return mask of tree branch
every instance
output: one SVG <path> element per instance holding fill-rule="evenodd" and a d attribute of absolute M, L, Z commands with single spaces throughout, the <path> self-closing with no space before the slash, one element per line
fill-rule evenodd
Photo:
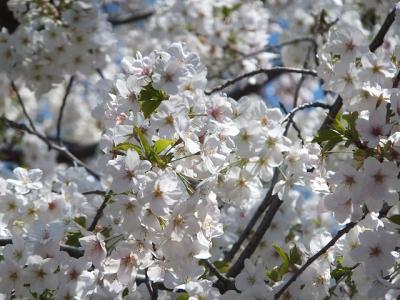
<path fill-rule="evenodd" d="M 356 226 L 358 222 L 349 222 L 351 223 L 347 223 L 345 227 L 338 231 L 338 233 L 322 248 L 315 254 L 307 260 L 307 261 L 300 269 L 296 271 L 293 275 L 280 289 L 275 295 L 275 299 L 278 299 L 284 292 L 311 264 L 317 259 L 325 253 L 344 235 L 349 232 L 352 228 Z M 364 217 L 361 219 L 364 219 L 365 215 Z"/>
<path fill-rule="evenodd" d="M 239 238 L 233 245 L 229 252 L 226 253 L 224 259 L 226 261 L 231 261 L 234 257 L 240 248 L 243 243 L 249 236 L 252 229 L 258 220 L 270 204 L 272 200 L 271 198 L 273 189 L 278 179 L 279 173 L 278 169 L 275 168 L 271 182 L 271 185 L 264 198 L 260 204 L 252 217 L 241 234 Z"/>
<path fill-rule="evenodd" d="M 227 291 L 228 290 L 236 290 L 235 283 L 233 279 L 228 278 L 219 272 L 219 271 L 214 265 L 214 264 L 207 260 L 201 260 L 200 262 L 206 266 L 209 270 L 210 272 L 216 276 L 218 280 L 215 282 L 215 286 L 218 288 L 221 293 L 221 294 Z"/>
<path fill-rule="evenodd" d="M 283 202 L 279 199 L 278 195 L 272 195 L 272 200 L 269 207 L 256 231 L 247 245 L 235 263 L 230 269 L 227 274 L 228 277 L 236 277 L 242 270 L 244 266 L 244 261 L 252 255 L 255 251 L 261 240 L 266 232 L 270 226 L 273 219 L 276 213 Z"/>
<path fill-rule="evenodd" d="M 98 222 L 103 215 L 103 212 L 106 207 L 107 204 L 110 199 L 110 195 L 109 194 L 105 194 L 104 199 L 101 205 L 97 210 L 96 215 L 95 215 L 93 220 L 89 227 L 86 229 L 89 231 L 93 231 L 96 227 Z M 102 191 L 94 191 L 96 192 L 91 192 L 91 194 L 95 193 L 96 194 Z"/>
<path fill-rule="evenodd" d="M 315 108 L 317 107 L 326 109 L 330 110 L 332 109 L 331 105 L 321 102 L 312 102 L 308 103 L 305 103 L 301 105 L 294 108 L 281 122 L 281 124 L 285 123 L 286 122 L 292 122 L 293 119 L 295 114 L 299 111 L 309 108 Z"/>
<path fill-rule="evenodd" d="M 297 124 L 294 120 L 292 120 L 292 124 L 294 129 L 296 130 L 298 138 L 301 140 L 302 145 L 304 145 L 304 141 L 305 142 L 302 136 L 301 131 Z M 288 112 L 282 102 L 279 102 L 279 105 L 283 111 L 287 116 Z M 287 125 L 285 129 L 284 133 L 285 137 L 288 133 L 289 128 L 288 125 Z"/>
<path fill-rule="evenodd" d="M 76 258 L 82 257 L 84 255 L 84 251 L 82 248 L 74 247 L 67 245 L 60 244 L 60 250 L 69 254 L 69 256 Z M 3 247 L 9 244 L 11 244 L 13 243 L 11 238 L 0 238 L 0 247 Z"/>
<path fill-rule="evenodd" d="M 149 10 L 145 10 L 139 11 L 135 13 L 128 17 L 121 19 L 109 19 L 108 21 L 114 26 L 116 26 L 134 22 L 146 19 L 150 17 L 154 14 L 154 10 L 152 9 L 147 9 Z"/>
<path fill-rule="evenodd" d="M 28 127 L 24 124 L 20 124 L 10 120 L 5 117 L 1 117 L 0 119 L 4 122 L 7 127 L 13 128 L 36 136 L 48 145 L 49 149 L 51 149 L 55 150 L 69 158 L 69 160 L 84 168 L 93 176 L 97 179 L 100 179 L 100 175 L 98 174 L 74 155 L 66 148 L 58 145 L 49 141 L 48 138 L 36 131 Z"/>
<path fill-rule="evenodd" d="M 387 16 L 384 21 L 384 22 L 369 46 L 370 51 L 373 52 L 377 49 L 383 44 L 385 35 L 386 35 L 395 20 L 396 11 L 396 7 L 394 7 Z"/>
<path fill-rule="evenodd" d="M 16 93 L 17 99 L 22 109 L 24 115 L 27 119 L 32 130 L 37 132 L 37 130 L 35 126 L 33 121 L 29 115 L 27 111 L 21 96 L 16 86 L 14 81 L 12 79 L 11 84 L 11 86 L 15 93 Z"/>
<path fill-rule="evenodd" d="M 315 254 L 309 258 L 305 264 L 293 274 L 291 278 L 283 285 L 275 295 L 274 299 L 278 299 L 284 292 L 310 265 L 316 260 L 328 251 L 342 236 L 346 234 L 361 221 L 365 218 L 367 214 L 364 214 L 361 219 L 356 222 L 349 222 L 340 230 L 337 233 L 328 243 Z M 391 207 L 385 203 L 379 213 L 379 218 L 385 217 L 389 211 Z"/>
<path fill-rule="evenodd" d="M 260 74 L 265 74 L 268 76 L 277 75 L 285 73 L 296 73 L 309 75 L 313 76 L 317 76 L 317 72 L 313 70 L 308 69 L 304 69 L 284 67 L 273 67 L 275 68 L 267 69 L 261 69 L 246 73 L 239 76 L 233 79 L 227 81 L 219 86 L 218 86 L 211 90 L 205 92 L 206 95 L 210 95 L 214 93 L 222 90 L 229 86 L 234 84 L 245 78 L 251 77 Z"/>
<path fill-rule="evenodd" d="M 74 76 L 71 76 L 67 86 L 66 89 L 62 102 L 61 106 L 60 106 L 58 118 L 57 123 L 57 130 L 56 134 L 57 142 L 60 144 L 62 144 L 61 135 L 61 127 L 64 109 L 65 109 L 66 103 L 67 98 L 71 90 L 72 85 L 74 80 Z"/>

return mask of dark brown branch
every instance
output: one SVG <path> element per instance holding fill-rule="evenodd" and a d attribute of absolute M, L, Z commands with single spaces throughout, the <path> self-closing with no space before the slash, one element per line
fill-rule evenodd
<path fill-rule="evenodd" d="M 84 251 L 82 248 L 74 247 L 66 245 L 60 245 L 60 250 L 69 254 L 69 256 L 76 258 L 82 257 L 84 255 Z M 0 247 L 3 247 L 9 244 L 12 244 L 12 239 L 10 238 L 0 238 Z"/>
<path fill-rule="evenodd" d="M 390 12 L 385 19 L 384 22 L 376 35 L 372 41 L 369 46 L 370 51 L 373 52 L 377 49 L 383 44 L 385 36 L 394 22 L 395 20 L 396 11 L 396 7 L 395 6 Z"/>
<path fill-rule="evenodd" d="M 279 199 L 278 195 L 272 195 L 272 200 L 269 207 L 256 231 L 247 245 L 235 263 L 230 269 L 227 274 L 228 277 L 236 277 L 242 270 L 244 266 L 244 261 L 252 256 L 264 235 L 270 226 L 275 215 L 279 208 L 283 202 Z"/>
<path fill-rule="evenodd" d="M 332 109 L 332 106 L 328 104 L 321 102 L 313 102 L 309 103 L 305 103 L 301 105 L 296 107 L 283 119 L 281 123 L 289 122 L 293 119 L 295 114 L 299 111 L 310 108 L 317 108 L 317 107 L 330 110 Z"/>
<path fill-rule="evenodd" d="M 14 18 L 12 11 L 10 11 L 7 4 L 8 0 L 4 0 L 0 1 L 0 29 L 3 27 L 7 28 L 8 32 L 11 34 L 16 30 L 20 23 Z"/>
<path fill-rule="evenodd" d="M 98 223 L 98 222 L 103 215 L 103 212 L 106 207 L 108 202 L 110 199 L 110 195 L 108 194 L 107 193 L 104 197 L 104 199 L 101 205 L 97 210 L 96 215 L 95 215 L 93 220 L 89 227 L 86 229 L 89 231 L 93 231 L 96 227 Z"/>
<path fill-rule="evenodd" d="M 11 83 L 11 86 L 15 93 L 17 97 L 17 99 L 22 109 L 24 115 L 27 119 L 32 130 L 37 132 L 37 130 L 35 126 L 33 121 L 29 115 L 27 111 L 21 96 L 16 86 L 14 81 L 12 79 Z"/>
<path fill-rule="evenodd" d="M 297 132 L 299 138 L 302 142 L 304 145 L 304 141 L 301 135 L 301 132 L 297 125 L 294 121 L 294 117 L 297 112 L 308 108 L 317 107 L 321 108 L 328 109 L 330 114 L 332 107 L 328 104 L 320 102 L 314 102 L 310 103 L 306 103 L 295 108 L 288 114 L 282 122 L 283 123 L 287 121 L 287 123 L 285 127 L 284 135 L 286 136 L 289 130 L 291 124 L 293 124 L 293 126 Z"/>
<path fill-rule="evenodd" d="M 7 127 L 13 128 L 36 136 L 48 145 L 49 149 L 53 149 L 66 156 L 70 161 L 75 163 L 80 166 L 85 168 L 89 173 L 97 179 L 100 179 L 100 175 L 98 174 L 69 151 L 66 147 L 60 146 L 54 143 L 50 142 L 48 138 L 45 136 L 34 130 L 30 128 L 24 124 L 20 124 L 10 120 L 4 117 L 1 117 L 0 120 L 4 122 Z"/>
<path fill-rule="evenodd" d="M 214 274 L 217 278 L 218 279 L 215 284 L 215 286 L 220 290 L 221 294 L 227 291 L 228 290 L 234 290 L 236 289 L 234 280 L 226 277 L 226 276 L 220 273 L 218 269 L 214 266 L 214 264 L 207 260 L 201 260 L 201 263 L 207 267 L 209 269 L 210 273 Z"/>
<path fill-rule="evenodd" d="M 130 23 L 142 20 L 144 20 L 150 17 L 154 14 L 154 10 L 153 9 L 149 9 L 147 10 L 139 11 L 135 13 L 128 17 L 121 19 L 109 19 L 109 21 L 112 25 L 116 26 Z"/>
<path fill-rule="evenodd" d="M 331 106 L 331 108 L 329 112 L 319 130 L 320 131 L 329 127 L 332 122 L 336 117 L 340 110 L 343 104 L 343 100 L 341 96 L 339 95 Z"/>
<path fill-rule="evenodd" d="M 272 195 L 273 189 L 278 179 L 279 174 L 279 170 L 275 167 L 273 177 L 271 181 L 271 185 L 265 197 L 242 233 L 239 238 L 232 247 L 230 251 L 226 254 L 224 260 L 228 261 L 232 260 L 235 255 L 250 233 L 257 221 L 268 207 L 271 204 L 273 196 Z M 314 107 L 319 107 L 327 109 L 331 109 L 329 105 L 325 103 L 315 102 L 311 103 L 306 103 L 302 105 L 297 107 L 289 113 L 287 117 L 281 123 L 291 120 L 291 123 L 296 112 L 304 109 Z M 295 123 L 294 124 L 299 133 L 299 138 L 302 139 L 300 131 Z M 288 128 L 287 127 L 283 135 L 287 135 Z M 248 244 L 243 252 L 250 250 L 245 250 L 250 246 Z M 285 111 L 287 110 L 283 107 Z"/>
<path fill-rule="evenodd" d="M 261 94 L 267 82 L 271 80 L 267 80 L 259 84 L 248 84 L 241 88 L 228 92 L 228 97 L 238 100 L 242 97 L 247 95 L 255 93 L 257 94 Z"/>
<path fill-rule="evenodd" d="M 398 88 L 400 83 L 400 69 L 395 77 L 394 76 L 392 88 Z"/>
<path fill-rule="evenodd" d="M 60 144 L 62 144 L 61 135 L 61 127 L 64 110 L 66 105 L 66 101 L 71 90 L 74 79 L 74 76 L 71 76 L 67 86 L 65 92 L 59 111 L 57 122 L 57 130 L 56 134 L 57 142 Z"/>
<path fill-rule="evenodd" d="M 305 142 L 302 136 L 301 131 L 296 122 L 292 119 L 292 124 L 294 129 L 296 130 L 299 141 L 300 139 L 303 146 Z M 283 111 L 287 116 L 288 112 L 282 102 L 279 102 L 279 105 Z M 289 128 L 288 125 L 287 125 L 285 129 L 284 133 L 285 137 L 288 133 Z"/>
<path fill-rule="evenodd" d="M 258 220 L 270 204 L 272 200 L 271 198 L 273 189 L 278 179 L 279 173 L 278 169 L 274 169 L 273 177 L 271 181 L 271 185 L 264 198 L 260 204 L 252 217 L 241 234 L 240 234 L 239 238 L 233 245 L 229 252 L 225 254 L 224 261 L 231 261 L 238 251 L 243 243 L 249 236 L 251 231 Z"/>
<path fill-rule="evenodd" d="M 89 191 L 81 193 L 84 195 L 106 195 L 106 192 L 105 191 L 95 190 L 93 191 Z"/>
<path fill-rule="evenodd" d="M 219 86 L 218 86 L 211 90 L 205 92 L 206 95 L 210 95 L 214 93 L 222 90 L 229 86 L 230 86 L 242 80 L 243 79 L 254 76 L 260 74 L 266 74 L 268 77 L 285 73 L 296 73 L 309 75 L 313 76 L 317 76 L 317 72 L 313 70 L 308 69 L 304 69 L 284 67 L 273 67 L 275 68 L 267 69 L 261 69 L 246 73 L 239 76 L 233 79 L 227 81 Z"/>

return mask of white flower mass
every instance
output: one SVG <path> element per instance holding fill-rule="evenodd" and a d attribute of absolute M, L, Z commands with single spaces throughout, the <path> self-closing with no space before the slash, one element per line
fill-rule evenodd
<path fill-rule="evenodd" d="M 0 7 L 0 299 L 174 299 L 179 300 L 230 299 L 400 299 L 400 88 L 400 3 L 390 0 L 272 0 L 171 0 L 165 1 L 95 0 L 6 0 Z"/>

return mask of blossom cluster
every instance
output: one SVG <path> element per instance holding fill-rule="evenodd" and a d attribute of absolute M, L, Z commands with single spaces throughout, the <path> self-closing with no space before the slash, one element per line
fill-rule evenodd
<path fill-rule="evenodd" d="M 66 75 L 73 75 L 77 73 L 88 75 L 104 67 L 107 61 L 107 55 L 114 41 L 109 24 L 106 20 L 106 15 L 101 13 L 95 1 L 86 0 L 82 1 L 58 1 L 58 5 L 48 1 L 40 1 L 29 0 L 25 1 L 8 1 L 9 8 L 19 24 L 14 32 L 9 32 L 5 27 L 0 34 L 0 62 L 2 66 L 2 72 L 6 72 L 9 78 L 14 80 L 22 78 L 26 85 L 32 90 L 39 94 L 47 93 L 55 84 L 62 82 Z"/>
<path fill-rule="evenodd" d="M 186 1 L 178 0 L 162 2 L 156 6 L 155 13 L 146 24 L 145 28 L 132 29 L 128 27 L 120 29 L 122 35 L 128 34 L 132 38 L 127 40 L 125 46 L 125 53 L 129 54 L 137 50 L 145 53 L 161 46 L 167 47 L 173 42 L 181 41 L 186 43 L 190 50 L 198 53 L 208 70 L 208 78 L 210 82 L 215 82 L 223 78 L 229 78 L 241 72 L 251 71 L 271 66 L 270 60 L 276 55 L 262 51 L 268 38 L 270 14 L 261 1 Z M 255 52 L 257 55 L 247 56 Z"/>
<path fill-rule="evenodd" d="M 0 297 L 24 299 L 288 299 L 395 299 L 399 297 L 400 155 L 400 65 L 399 6 L 393 1 L 383 1 L 377 9 L 374 1 L 267 1 L 166 1 L 156 6 L 145 22 L 136 27 L 122 26 L 113 32 L 100 5 L 119 6 L 126 10 L 144 6 L 143 1 L 20 1 L 12 0 L 7 4 L 20 24 L 14 32 L 1 31 L 0 52 L 7 74 L 2 74 L 0 87 L 7 99 L 0 108 L 0 136 L 5 157 L 14 155 L 19 166 L 8 172 L 6 163 L 0 165 Z M 279 95 L 280 107 L 256 94 L 233 97 L 234 92 L 253 88 L 260 84 L 249 71 L 261 70 L 269 76 L 265 94 Z M 74 155 L 72 143 L 98 143 L 97 152 L 84 162 Z M 121 40 L 118 63 L 106 60 L 115 37 Z M 278 34 L 281 46 L 267 45 L 267 39 Z M 312 101 L 316 88 L 323 94 L 320 102 Z M 68 87 L 52 87 L 70 77 Z M 89 76 L 96 68 L 102 78 L 93 86 L 98 77 Z M 76 165 L 71 167 L 59 162 L 67 159 Z M 118 20 L 115 10 L 109 20 Z M 22 161 L 14 151 L 23 152 Z"/>

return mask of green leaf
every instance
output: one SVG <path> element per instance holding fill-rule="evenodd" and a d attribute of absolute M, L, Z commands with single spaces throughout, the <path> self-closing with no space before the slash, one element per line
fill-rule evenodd
<path fill-rule="evenodd" d="M 322 151 L 325 152 L 332 150 L 337 144 L 343 141 L 343 137 L 339 135 L 335 135 L 333 136 L 332 136 L 324 146 L 323 145 Z"/>
<path fill-rule="evenodd" d="M 331 278 L 332 276 L 335 280 L 337 282 L 341 280 L 342 280 L 343 277 L 351 277 L 353 269 L 354 268 L 344 267 L 340 265 L 337 268 L 331 271 Z"/>
<path fill-rule="evenodd" d="M 149 143 L 146 138 L 145 134 L 143 133 L 141 128 L 137 127 L 134 128 L 134 133 L 135 133 L 140 143 L 145 155 L 145 159 L 146 158 L 150 160 L 152 150 Z"/>
<path fill-rule="evenodd" d="M 76 223 L 85 228 L 86 228 L 86 218 L 83 216 L 79 216 L 81 217 L 75 217 L 74 220 Z"/>
<path fill-rule="evenodd" d="M 331 150 L 339 143 L 344 140 L 343 136 L 338 132 L 336 130 L 330 129 L 323 129 L 317 133 L 312 142 L 321 143 L 326 142 L 326 144 L 324 145 L 322 150 L 326 152 Z"/>
<path fill-rule="evenodd" d="M 154 111 L 156 110 L 163 100 L 166 100 L 170 97 L 163 91 L 154 89 L 151 82 L 150 82 L 142 89 L 139 95 L 139 101 L 141 104 L 141 110 L 146 118 L 149 118 Z"/>
<path fill-rule="evenodd" d="M 295 237 L 296 232 L 299 233 L 301 233 L 301 224 L 297 224 L 293 225 L 289 230 L 289 232 L 288 234 L 285 238 L 285 242 L 287 243 L 293 240 Z"/>
<path fill-rule="evenodd" d="M 222 13 L 224 18 L 230 17 L 228 16 L 234 11 L 238 9 L 239 9 L 242 4 L 240 3 L 238 3 L 232 6 L 233 7 L 223 6 L 222 9 Z"/>
<path fill-rule="evenodd" d="M 129 289 L 127 288 L 126 288 L 123 290 L 122 297 L 126 297 L 129 293 Z"/>
<path fill-rule="evenodd" d="M 280 276 L 278 271 L 277 268 L 272 269 L 274 270 L 268 271 L 266 272 L 266 276 L 272 280 L 272 281 L 277 282 L 281 280 L 281 276 Z"/>
<path fill-rule="evenodd" d="M 169 146 L 173 144 L 174 141 L 173 140 L 165 139 L 161 139 L 159 140 L 158 140 L 154 143 L 153 148 L 154 152 L 158 154 L 162 152 L 164 150 Z"/>
<path fill-rule="evenodd" d="M 124 142 L 119 144 L 113 148 L 113 151 L 117 150 L 118 151 L 129 151 L 127 150 L 131 149 L 135 151 L 140 155 L 142 154 L 140 146 L 136 145 L 132 143 L 126 142 Z"/>
<path fill-rule="evenodd" d="M 185 292 L 184 293 L 180 293 L 175 299 L 176 300 L 185 300 L 189 299 L 189 294 Z"/>
<path fill-rule="evenodd" d="M 227 273 L 229 271 L 230 265 L 228 262 L 222 261 L 216 261 L 215 260 L 214 265 L 221 273 Z"/>
<path fill-rule="evenodd" d="M 279 245 L 275 244 L 272 245 L 272 246 L 279 255 L 281 259 L 282 263 L 277 270 L 278 272 L 281 279 L 283 275 L 287 273 L 289 268 L 290 264 L 289 256 L 286 253 Z"/>
<path fill-rule="evenodd" d="M 158 221 L 162 230 L 163 229 L 167 226 L 167 221 L 161 217 L 157 216 Z"/>
<path fill-rule="evenodd" d="M 82 232 L 68 232 L 66 236 L 67 239 L 65 243 L 67 245 L 76 247 L 80 247 L 80 244 L 79 239 L 83 237 L 84 236 L 80 233 Z"/>
<path fill-rule="evenodd" d="M 289 264 L 289 257 L 283 249 L 278 245 L 274 243 L 273 245 L 272 243 L 272 245 L 275 250 L 279 255 L 283 263 L 287 264 L 288 266 Z"/>
<path fill-rule="evenodd" d="M 301 253 L 297 247 L 296 244 L 290 251 L 289 256 L 289 260 L 291 265 L 301 265 L 302 261 L 301 258 L 302 254 Z"/>
<path fill-rule="evenodd" d="M 391 221 L 391 222 L 396 224 L 399 225 L 400 225 L 400 215 L 393 215 L 387 218 Z"/>
<path fill-rule="evenodd" d="M 340 112 L 333 121 L 330 126 L 331 128 L 335 130 L 340 134 L 344 134 L 346 130 L 342 123 L 342 115 Z"/>

